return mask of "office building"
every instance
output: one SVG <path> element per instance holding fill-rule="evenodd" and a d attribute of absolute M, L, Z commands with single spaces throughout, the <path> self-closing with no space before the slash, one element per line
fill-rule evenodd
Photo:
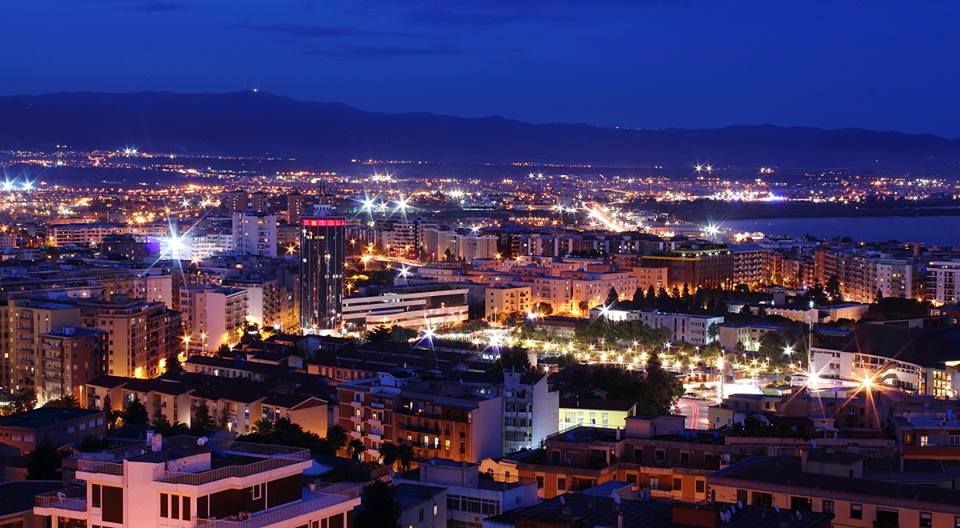
<path fill-rule="evenodd" d="M 344 218 L 330 217 L 312 217 L 301 219 L 300 254 L 300 286 L 299 297 L 301 330 L 306 333 L 327 329 L 335 329 L 340 325 L 344 287 L 344 269 L 345 247 L 344 233 L 346 222 Z"/>

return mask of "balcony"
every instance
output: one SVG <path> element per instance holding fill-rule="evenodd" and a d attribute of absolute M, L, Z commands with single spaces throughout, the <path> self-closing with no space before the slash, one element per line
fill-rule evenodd
<path fill-rule="evenodd" d="M 78 512 L 87 512 L 87 503 L 85 498 L 74 498 L 64 496 L 62 492 L 56 492 L 52 493 L 35 496 L 35 507 L 75 511 Z"/>

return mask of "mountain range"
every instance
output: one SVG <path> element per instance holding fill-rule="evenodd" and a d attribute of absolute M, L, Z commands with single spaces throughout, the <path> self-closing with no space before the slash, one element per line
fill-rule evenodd
<path fill-rule="evenodd" d="M 282 155 L 317 161 L 344 161 L 352 158 L 436 161 L 450 163 L 506 163 L 517 162 L 583 164 L 626 167 L 689 167 L 697 161 L 732 167 L 863 168 L 883 170 L 954 171 L 960 167 L 960 140 L 925 134 L 910 134 L 850 128 L 840 129 L 744 125 L 712 129 L 643 129 L 606 127 L 583 124 L 532 124 L 500 117 L 465 118 L 425 113 L 372 113 L 339 103 L 310 102 L 262 92 L 191 94 L 157 92 L 113 93 L 66 92 L 41 95 L 0 97 L 0 149 L 65 145 L 81 149 L 111 149 L 135 146 L 145 150 L 197 154 Z"/>

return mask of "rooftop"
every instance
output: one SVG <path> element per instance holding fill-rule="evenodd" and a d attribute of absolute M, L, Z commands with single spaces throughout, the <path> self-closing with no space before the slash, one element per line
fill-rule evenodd
<path fill-rule="evenodd" d="M 60 422 L 72 420 L 89 416 L 102 415 L 102 411 L 76 408 L 38 408 L 26 412 L 18 413 L 6 416 L 0 416 L 0 427 L 10 427 L 34 429 L 40 429 L 48 427 Z"/>

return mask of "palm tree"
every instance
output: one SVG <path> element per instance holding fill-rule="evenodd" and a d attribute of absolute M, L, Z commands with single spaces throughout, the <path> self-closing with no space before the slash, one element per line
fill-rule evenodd
<path fill-rule="evenodd" d="M 363 441 L 359 439 L 354 439 L 349 442 L 348 447 L 349 452 L 352 459 L 356 462 L 360 462 L 362 454 L 365 448 Z"/>
<path fill-rule="evenodd" d="M 273 431 L 274 423 L 265 417 L 258 420 L 253 424 L 252 428 L 254 433 L 261 435 L 269 435 Z"/>

